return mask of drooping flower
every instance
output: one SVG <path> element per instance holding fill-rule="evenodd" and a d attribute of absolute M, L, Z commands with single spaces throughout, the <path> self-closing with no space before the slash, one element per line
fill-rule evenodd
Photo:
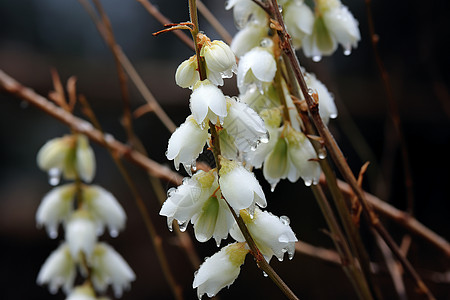
<path fill-rule="evenodd" d="M 190 108 L 193 116 L 195 120 L 198 124 L 206 124 L 209 120 L 214 124 L 218 122 L 223 123 L 223 118 L 227 115 L 226 100 L 224 95 L 221 90 L 207 79 L 202 81 L 198 81 L 194 86 L 193 91 L 190 98 Z"/>
<path fill-rule="evenodd" d="M 251 21 L 256 22 L 263 24 L 267 21 L 267 15 L 263 9 L 256 4 L 251 0 L 231 0 L 226 2 L 226 10 L 233 8 L 233 14 L 235 22 L 238 28 L 243 28 L 247 23 Z"/>
<path fill-rule="evenodd" d="M 264 193 L 259 183 L 253 173 L 244 168 L 238 161 L 231 161 L 221 156 L 219 156 L 221 167 L 219 174 L 219 183 L 222 194 L 233 209 L 237 212 L 242 209 L 248 209 L 253 210 L 256 203 L 261 207 L 265 207 L 267 204 Z"/>
<path fill-rule="evenodd" d="M 227 98 L 228 112 L 227 117 L 225 117 L 223 127 L 226 128 L 227 133 L 233 137 L 238 150 L 245 153 L 256 149 L 261 142 L 266 143 L 268 142 L 268 135 L 263 121 L 259 115 L 252 109 L 244 103 L 240 102 L 233 98 Z"/>
<path fill-rule="evenodd" d="M 319 101 L 319 113 L 325 124 L 328 124 L 330 118 L 333 119 L 337 117 L 338 113 L 333 97 L 330 93 L 326 87 L 322 82 L 318 80 L 314 74 L 308 73 L 305 72 L 305 80 L 309 88 L 310 88 L 317 92 Z"/>
<path fill-rule="evenodd" d="M 228 45 L 223 42 L 219 40 L 215 40 L 211 42 L 207 37 L 201 49 L 200 56 L 204 57 L 206 64 L 207 72 L 209 70 L 208 79 L 212 73 L 220 74 L 220 78 L 230 78 L 237 70 L 236 58 L 233 52 Z M 221 80 L 217 83 L 222 86 L 223 80 Z"/>
<path fill-rule="evenodd" d="M 230 46 L 232 51 L 234 52 L 237 57 L 240 57 L 254 48 L 260 46 L 261 41 L 267 36 L 267 29 L 265 24 L 261 24 L 257 22 L 250 22 L 241 30 L 234 36 Z"/>
<path fill-rule="evenodd" d="M 232 284 L 238 276 L 240 272 L 240 266 L 244 263 L 245 257 L 249 251 L 246 247 L 246 243 L 233 243 L 235 244 L 230 244 L 224 247 L 218 252 L 206 260 L 195 274 L 193 284 L 193 288 L 197 288 L 197 293 L 200 300 L 205 293 L 206 293 L 208 297 L 213 297 L 223 288 Z"/>
<path fill-rule="evenodd" d="M 297 242 L 297 238 L 289 225 L 289 220 L 286 216 L 278 217 L 266 211 L 262 211 L 257 207 L 252 218 L 247 210 L 242 210 L 240 214 L 244 221 L 258 248 L 264 256 L 267 261 L 271 260 L 272 256 L 276 256 L 280 261 L 284 259 L 284 254 L 287 252 L 291 260 L 295 252 L 295 242 Z M 236 223 L 230 231 L 231 236 L 236 240 L 240 242 L 246 241 Z"/>
<path fill-rule="evenodd" d="M 194 86 L 196 82 L 200 80 L 199 73 L 197 70 L 198 69 L 197 58 L 195 54 L 194 56 L 192 56 L 187 60 L 183 61 L 178 67 L 176 71 L 175 77 L 176 83 L 179 86 L 183 88 L 190 88 Z"/>
<path fill-rule="evenodd" d="M 97 241 L 97 226 L 95 222 L 89 212 L 84 210 L 79 210 L 74 213 L 66 223 L 65 232 L 65 238 L 69 247 L 72 257 L 78 257 L 81 251 L 88 257 L 90 256 L 94 248 Z"/>
<path fill-rule="evenodd" d="M 199 155 L 202 151 L 208 139 L 208 125 L 200 126 L 192 115 L 186 118 L 186 121 L 177 128 L 169 140 L 166 155 L 169 160 L 174 160 L 175 169 L 179 170 L 179 164 L 182 163 L 188 173 L 191 174 L 191 166 L 195 166 L 195 162 Z"/>
<path fill-rule="evenodd" d="M 40 169 L 47 171 L 58 180 L 49 182 L 53 185 L 59 184 L 59 176 L 62 174 L 65 179 L 75 179 L 77 175 L 83 180 L 87 182 L 91 182 L 94 176 L 95 170 L 95 159 L 93 151 L 89 145 L 87 137 L 81 134 L 77 134 L 73 135 L 67 135 L 61 138 L 55 138 L 47 142 L 39 151 L 37 157 L 37 163 Z"/>
<path fill-rule="evenodd" d="M 135 280 L 135 274 L 127 263 L 120 254 L 115 251 L 112 247 L 105 243 L 98 243 L 95 247 L 91 256 L 88 261 L 92 272 L 91 276 L 92 282 L 96 290 L 103 292 L 107 289 L 108 285 L 112 286 L 116 298 L 121 298 L 123 291 L 129 288 L 131 282 Z"/>
<path fill-rule="evenodd" d="M 51 238 L 56 238 L 58 234 L 58 225 L 68 219 L 73 210 L 73 202 L 76 189 L 74 184 L 67 184 L 56 188 L 55 188 L 45 195 L 40 204 L 36 213 L 36 221 L 38 226 L 44 225 L 48 234 Z"/>
<path fill-rule="evenodd" d="M 296 0 L 292 2 L 285 7 L 283 7 L 284 15 L 284 21 L 287 29 L 292 39 L 293 46 L 298 49 L 302 46 L 302 40 L 307 36 L 312 34 L 314 22 L 314 15 L 312 11 L 309 6 L 305 4 L 303 0 Z"/>
<path fill-rule="evenodd" d="M 76 264 L 70 252 L 69 246 L 65 243 L 64 243 L 51 253 L 42 266 L 37 277 L 37 282 L 39 285 L 48 284 L 48 286 L 50 293 L 55 294 L 60 287 L 67 293 L 72 289 L 75 280 L 76 274 Z"/>
<path fill-rule="evenodd" d="M 117 236 L 118 232 L 124 228 L 126 219 L 126 214 L 119 202 L 112 194 L 103 188 L 97 185 L 92 185 L 82 187 L 83 203 L 83 207 L 90 212 L 97 224 L 97 232 L 102 233 L 105 226 L 107 226 L 112 237 Z"/>
<path fill-rule="evenodd" d="M 237 82 L 238 87 L 241 93 L 245 93 L 248 88 L 253 84 L 254 84 L 262 91 L 267 88 L 267 84 L 271 83 L 276 73 L 276 62 L 272 54 L 266 49 L 262 47 L 256 47 L 241 57 L 238 67 Z"/>
<path fill-rule="evenodd" d="M 222 239 L 227 238 L 229 229 L 231 228 L 233 221 L 231 214 L 218 189 L 217 171 L 214 169 L 207 172 L 199 171 L 191 178 L 185 178 L 181 186 L 168 192 L 168 198 L 164 203 L 160 211 L 160 215 L 166 216 L 169 229 L 171 229 L 173 220 L 177 220 L 182 230 L 185 229 L 189 221 L 194 224 L 194 229 L 197 240 L 204 242 L 213 237 L 218 245 Z"/>

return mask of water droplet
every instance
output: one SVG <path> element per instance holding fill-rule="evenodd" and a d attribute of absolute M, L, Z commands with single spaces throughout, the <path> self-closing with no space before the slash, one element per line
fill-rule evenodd
<path fill-rule="evenodd" d="M 281 257 L 277 257 L 280 262 L 282 262 L 284 257 L 282 255 Z"/>
<path fill-rule="evenodd" d="M 290 252 L 288 252 L 288 256 L 289 260 L 292 260 L 294 256 L 294 251 Z"/>
<path fill-rule="evenodd" d="M 118 230 L 116 229 L 110 229 L 109 233 L 111 237 L 116 238 L 119 234 Z"/>
<path fill-rule="evenodd" d="M 171 188 L 167 191 L 167 197 L 170 198 L 176 190 L 177 189 L 173 187 Z"/>
<path fill-rule="evenodd" d="M 351 53 L 351 48 L 347 49 L 344 49 L 343 55 L 344 54 L 345 56 L 349 56 Z"/>
<path fill-rule="evenodd" d="M 60 183 L 61 175 L 61 170 L 58 168 L 51 168 L 48 172 L 49 179 L 48 180 L 48 181 L 51 186 L 55 186 L 59 184 Z"/>
<path fill-rule="evenodd" d="M 281 14 L 283 11 L 283 9 L 281 5 L 278 5 L 278 9 Z"/>
<path fill-rule="evenodd" d="M 221 240 L 216 240 L 216 244 L 218 248 L 219 246 L 220 248 Z"/>
<path fill-rule="evenodd" d="M 197 171 L 196 163 L 194 160 L 194 163 L 192 165 L 192 169 L 194 172 Z"/>
<path fill-rule="evenodd" d="M 304 180 L 305 186 L 311 186 L 312 182 L 312 180 L 310 179 L 306 179 Z"/>
<path fill-rule="evenodd" d="M 271 184 L 271 192 L 275 192 L 274 191 L 276 187 L 277 183 L 273 183 L 275 184 Z"/>
<path fill-rule="evenodd" d="M 184 232 L 186 229 L 188 225 L 188 221 L 182 222 L 178 221 L 179 228 L 181 232 Z"/>
<path fill-rule="evenodd" d="M 262 136 L 260 137 L 259 141 L 262 143 L 268 143 L 269 141 L 270 136 L 268 132 L 267 132 Z"/>
<path fill-rule="evenodd" d="M 327 155 L 326 149 L 322 148 L 320 150 L 319 148 L 318 154 L 318 158 L 321 159 L 325 159 Z"/>
<path fill-rule="evenodd" d="M 286 216 L 280 216 L 280 221 L 281 221 L 283 225 L 289 225 L 290 223 L 290 219 Z"/>
<path fill-rule="evenodd" d="M 315 62 L 319 62 L 322 58 L 322 56 L 318 55 L 316 55 L 312 57 L 312 60 Z"/>
<path fill-rule="evenodd" d="M 192 174 L 191 165 L 189 164 L 183 164 L 185 171 L 189 174 L 187 175 L 192 176 Z"/>
<path fill-rule="evenodd" d="M 48 230 L 48 234 L 51 239 L 56 239 L 58 236 L 58 231 L 54 228 Z"/>
<path fill-rule="evenodd" d="M 332 119 L 333 119 L 337 118 L 338 114 L 336 113 L 332 113 L 328 116 Z"/>
<path fill-rule="evenodd" d="M 261 40 L 260 45 L 261 47 L 268 48 L 273 46 L 273 44 L 272 40 L 268 38 L 265 38 Z"/>
<path fill-rule="evenodd" d="M 171 218 L 167 218 L 167 223 L 169 231 L 171 231 L 172 233 L 173 229 L 173 220 L 175 219 Z"/>
<path fill-rule="evenodd" d="M 268 274 L 267 273 L 263 271 L 263 275 L 264 277 L 268 277 Z"/>
<path fill-rule="evenodd" d="M 314 93 L 314 90 L 311 88 L 308 89 L 308 94 L 311 95 L 315 94 Z"/>

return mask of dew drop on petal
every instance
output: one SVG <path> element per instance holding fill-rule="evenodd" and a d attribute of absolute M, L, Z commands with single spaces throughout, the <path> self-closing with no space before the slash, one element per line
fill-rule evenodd
<path fill-rule="evenodd" d="M 261 47 L 268 48 L 273 46 L 273 44 L 272 40 L 268 38 L 265 38 L 261 40 L 260 45 Z"/>
<path fill-rule="evenodd" d="M 283 9 L 281 5 L 278 5 L 278 9 L 281 14 L 283 11 Z"/>
<path fill-rule="evenodd" d="M 292 260 L 294 256 L 294 252 L 288 252 L 288 256 L 289 260 Z"/>
<path fill-rule="evenodd" d="M 60 182 L 61 174 L 61 170 L 58 168 L 51 168 L 48 172 L 49 179 L 48 180 L 49 184 L 53 186 L 55 186 L 59 184 Z"/>
<path fill-rule="evenodd" d="M 176 190 L 177 189 L 173 187 L 171 188 L 167 191 L 167 197 L 169 198 L 173 195 Z"/>
<path fill-rule="evenodd" d="M 191 164 L 183 164 L 183 165 L 185 169 L 185 170 L 189 176 L 192 176 Z"/>
<path fill-rule="evenodd" d="M 320 55 L 316 55 L 312 57 L 312 60 L 315 62 L 319 62 L 322 58 Z"/>
<path fill-rule="evenodd" d="M 262 136 L 260 137 L 259 141 L 262 143 L 268 143 L 269 141 L 269 133 L 267 132 Z"/>
<path fill-rule="evenodd" d="M 116 238 L 119 234 L 118 230 L 116 229 L 110 229 L 109 233 L 111 237 Z"/>
<path fill-rule="evenodd" d="M 312 180 L 310 179 L 306 179 L 304 180 L 305 186 L 311 186 L 312 184 Z"/>
<path fill-rule="evenodd" d="M 275 184 L 271 184 L 271 192 L 275 192 L 274 191 L 276 187 L 277 183 L 273 183 Z"/>
<path fill-rule="evenodd" d="M 179 228 L 181 232 L 184 232 L 186 229 L 188 225 L 188 221 L 182 222 L 178 221 Z"/>
<path fill-rule="evenodd" d="M 167 223 L 169 231 L 171 231 L 172 233 L 173 229 L 173 218 L 167 218 Z"/>
<path fill-rule="evenodd" d="M 282 262 L 284 257 L 282 256 L 277 258 L 279 259 L 278 260 L 281 262 Z"/>
<path fill-rule="evenodd" d="M 286 216 L 280 216 L 280 220 L 283 225 L 289 225 L 290 223 L 290 219 Z"/>
<path fill-rule="evenodd" d="M 351 49 L 344 49 L 343 55 L 344 54 L 345 56 L 349 56 L 351 53 Z"/>
<path fill-rule="evenodd" d="M 56 239 L 58 236 L 58 231 L 54 228 L 48 230 L 48 234 L 51 239 Z"/>

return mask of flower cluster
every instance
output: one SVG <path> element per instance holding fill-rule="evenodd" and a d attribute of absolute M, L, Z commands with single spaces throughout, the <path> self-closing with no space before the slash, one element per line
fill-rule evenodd
<path fill-rule="evenodd" d="M 122 257 L 110 246 L 103 242 L 99 242 L 98 238 L 107 228 L 113 238 L 125 227 L 126 215 L 122 207 L 112 194 L 100 186 L 86 184 L 92 181 L 95 171 L 95 158 L 86 136 L 79 134 L 75 134 L 53 139 L 46 143 L 40 150 L 37 157 L 37 162 L 40 168 L 49 172 L 51 185 L 57 185 L 59 181 L 59 176 L 63 175 L 65 179 L 74 179 L 75 181 L 54 188 L 45 195 L 36 213 L 36 220 L 39 227 L 44 226 L 50 238 L 57 238 L 59 225 L 64 227 L 65 239 L 56 250 L 52 252 L 43 265 L 37 277 L 37 284 L 47 284 L 51 293 L 56 293 L 60 287 L 67 295 L 67 299 L 105 299 L 96 297 L 96 292 L 104 293 L 110 284 L 116 297 L 120 297 L 124 289 L 129 288 L 130 282 L 135 279 L 135 274 Z M 81 276 L 87 278 L 84 284 L 74 287 L 78 268 L 81 272 Z"/>
<path fill-rule="evenodd" d="M 193 224 L 196 239 L 203 243 L 213 238 L 218 246 L 230 235 L 238 242 L 227 245 L 204 262 L 195 276 L 193 286 L 196 290 L 200 299 L 204 293 L 211 297 L 224 287 L 232 284 L 239 274 L 249 248 L 240 234 L 232 214 L 240 214 L 267 260 L 274 256 L 281 260 L 287 251 L 292 258 L 294 245 L 297 240 L 285 217 L 279 218 L 259 209 L 267 206 L 267 201 L 261 186 L 253 173 L 249 170 L 246 158 L 251 157 L 262 147 L 269 143 L 269 134 L 265 120 L 259 116 L 257 112 L 239 98 L 226 96 L 218 87 L 223 84 L 223 78 L 227 78 L 237 71 L 240 88 L 245 89 L 251 85 L 257 86 L 260 92 L 266 90 L 270 85 L 276 70 L 276 64 L 271 53 L 263 48 L 254 49 L 258 54 L 274 61 L 269 65 L 261 64 L 250 55 L 247 62 L 242 58 L 238 68 L 235 56 L 230 47 L 220 41 L 211 41 L 201 33 L 197 39 L 197 44 L 200 48 L 199 57 L 195 55 L 180 64 L 176 72 L 175 80 L 180 87 L 193 89 L 190 98 L 191 113 L 169 139 L 166 155 L 169 160 L 174 160 L 175 168 L 182 164 L 190 177 L 186 177 L 181 185 L 168 191 L 168 197 L 160 211 L 160 215 L 165 216 L 170 230 L 174 221 L 178 222 L 181 230 L 185 230 L 189 222 Z M 215 148 L 216 168 L 205 171 L 196 171 L 196 161 L 206 145 Z M 200 78 L 199 64 L 204 63 L 206 78 Z M 268 235 L 261 234 L 267 230 Z"/>
<path fill-rule="evenodd" d="M 302 0 L 281 0 L 277 2 L 280 4 L 285 24 L 290 35 L 294 46 L 298 49 L 302 48 L 307 57 L 312 57 L 314 61 L 319 61 L 323 55 L 330 55 L 336 51 L 338 44 L 342 46 L 345 55 L 350 55 L 352 48 L 357 48 L 357 43 L 360 39 L 360 33 L 358 27 L 358 23 L 346 6 L 345 6 L 338 0 L 315 0 L 313 9 Z M 240 30 L 233 40 L 231 47 L 238 57 L 242 56 L 253 48 L 259 46 L 262 40 L 267 34 L 267 27 L 269 21 L 263 9 L 257 5 L 251 0 L 235 0 L 227 2 L 226 9 L 233 9 L 234 18 Z"/>

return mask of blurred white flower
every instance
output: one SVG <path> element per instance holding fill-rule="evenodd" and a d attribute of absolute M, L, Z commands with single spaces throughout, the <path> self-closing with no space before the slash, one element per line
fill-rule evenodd
<path fill-rule="evenodd" d="M 276 62 L 272 54 L 262 47 L 256 47 L 241 57 L 238 65 L 237 84 L 240 92 L 245 93 L 248 88 L 253 84 L 257 86 L 261 92 L 267 87 L 262 85 L 266 85 L 272 82 L 276 72 Z"/>
<path fill-rule="evenodd" d="M 317 92 L 319 101 L 319 113 L 325 124 L 328 124 L 330 118 L 333 119 L 337 117 L 338 113 L 333 97 L 326 87 L 322 82 L 318 80 L 314 74 L 308 73 L 305 72 L 305 80 L 308 87 Z"/>
<path fill-rule="evenodd" d="M 186 117 L 186 121 L 177 128 L 169 140 L 168 144 L 168 148 L 166 152 L 166 157 L 170 160 L 174 160 L 175 169 L 179 170 L 179 164 L 182 163 L 188 173 L 191 174 L 191 167 L 195 165 L 196 160 L 203 149 L 208 139 L 208 130 L 209 126 L 207 124 L 200 126 L 196 121 L 192 115 Z"/>
<path fill-rule="evenodd" d="M 267 204 L 264 193 L 259 183 L 253 173 L 245 169 L 241 164 L 236 161 L 232 161 L 220 156 L 220 160 L 221 168 L 219 172 L 219 183 L 222 194 L 231 207 L 238 213 L 241 209 L 248 209 L 252 211 L 257 203 L 261 207 L 265 207 Z"/>
<path fill-rule="evenodd" d="M 62 174 L 65 179 L 75 179 L 77 175 L 83 180 L 87 182 L 91 182 L 94 176 L 95 170 L 95 158 L 94 153 L 89 144 L 87 137 L 81 134 L 76 134 L 74 135 L 69 135 L 59 138 L 55 138 L 47 142 L 39 151 L 37 157 L 37 163 L 40 169 L 47 171 L 55 180 L 51 180 L 49 184 L 56 185 L 59 183 L 59 176 Z"/>
<path fill-rule="evenodd" d="M 265 24 L 261 24 L 256 22 L 250 22 L 241 30 L 234 36 L 230 46 L 232 50 L 238 58 L 242 56 L 253 48 L 260 46 L 261 41 L 267 36 L 267 28 Z"/>
<path fill-rule="evenodd" d="M 83 208 L 89 211 L 97 224 L 97 231 L 100 235 L 103 231 L 105 226 L 107 226 L 112 237 L 116 237 L 119 231 L 125 227 L 126 215 L 124 210 L 116 198 L 109 192 L 103 188 L 97 185 L 92 185 L 90 186 L 83 186 L 82 190 L 83 204 Z"/>
<path fill-rule="evenodd" d="M 283 7 L 284 17 L 284 21 L 287 29 L 292 39 L 293 46 L 298 49 L 302 46 L 302 40 L 307 36 L 312 34 L 314 22 L 314 15 L 312 11 L 309 6 L 305 4 L 303 0 L 299 0 L 297 1 L 293 1 L 285 7 Z"/>
<path fill-rule="evenodd" d="M 92 252 L 97 241 L 97 226 L 95 222 L 89 212 L 84 210 L 78 210 L 73 214 L 67 222 L 65 228 L 65 238 L 70 249 L 70 252 L 73 257 L 77 258 L 81 250 L 88 258 Z"/>
<path fill-rule="evenodd" d="M 193 91 L 190 98 L 190 108 L 195 121 L 203 126 L 209 121 L 216 125 L 218 119 L 221 124 L 224 118 L 227 114 L 226 101 L 225 97 L 221 90 L 207 79 L 202 81 L 198 81 L 194 86 Z"/>
<path fill-rule="evenodd" d="M 295 252 L 295 242 L 297 242 L 297 238 L 289 225 L 289 220 L 286 216 L 278 217 L 266 211 L 262 211 L 257 207 L 252 218 L 247 211 L 243 210 L 240 213 L 246 225 L 258 248 L 264 256 L 267 261 L 271 260 L 272 256 L 276 256 L 280 261 L 284 259 L 284 254 L 287 252 L 291 260 Z M 246 241 L 236 223 L 230 231 L 230 235 L 236 240 L 240 242 Z"/>
<path fill-rule="evenodd" d="M 195 237 L 202 243 L 213 237 L 219 245 L 221 240 L 227 238 L 229 229 L 231 228 L 233 220 L 232 216 L 225 202 L 221 197 L 220 189 L 218 191 L 217 171 L 214 169 L 207 172 L 199 171 L 191 178 L 185 178 L 182 185 L 175 189 L 169 190 L 167 199 L 164 203 L 160 211 L 160 215 L 166 216 L 169 228 L 171 231 L 173 219 L 176 219 L 180 225 L 181 230 L 185 229 L 189 221 L 194 224 Z"/>
<path fill-rule="evenodd" d="M 75 287 L 71 293 L 67 296 L 66 300 L 95 300 L 99 299 L 95 297 L 95 292 L 90 285 L 84 284 L 85 285 Z"/>
<path fill-rule="evenodd" d="M 197 58 L 195 54 L 194 56 L 192 56 L 187 60 L 183 61 L 178 67 L 176 71 L 175 77 L 176 83 L 179 86 L 183 88 L 189 88 L 193 87 L 196 82 L 200 80 L 199 73 L 197 70 L 198 69 Z"/>
<path fill-rule="evenodd" d="M 61 286 L 65 293 L 67 293 L 72 289 L 75 280 L 76 274 L 76 264 L 71 254 L 67 243 L 65 243 L 60 245 L 57 249 L 53 251 L 42 266 L 37 277 L 37 284 L 42 285 L 47 283 L 50 293 L 55 294 Z"/>
<path fill-rule="evenodd" d="M 36 222 L 39 227 L 44 225 L 50 238 L 56 238 L 58 234 L 58 225 L 68 219 L 72 212 L 74 203 L 73 202 L 76 189 L 74 184 L 67 184 L 62 186 L 54 188 L 44 196 L 36 212 Z"/>
<path fill-rule="evenodd" d="M 247 23 L 251 21 L 256 22 L 263 24 L 267 22 L 268 17 L 264 10 L 256 4 L 251 0 L 230 0 L 226 2 L 226 10 L 233 8 L 233 14 L 236 25 L 239 28 L 243 28 Z"/>
<path fill-rule="evenodd" d="M 102 292 L 106 291 L 108 284 L 112 286 L 116 298 L 120 298 L 122 296 L 123 290 L 129 289 L 131 282 L 135 280 L 135 274 L 127 263 L 120 254 L 115 251 L 112 247 L 105 243 L 98 243 L 88 261 L 92 271 L 91 278 L 93 284 L 96 290 Z"/>
<path fill-rule="evenodd" d="M 264 122 L 258 114 L 246 104 L 238 101 L 236 99 L 227 97 L 228 113 L 224 120 L 223 127 L 226 129 L 227 133 L 233 137 L 236 146 L 238 150 L 244 153 L 255 150 L 260 143 L 268 143 L 268 134 L 264 124 Z"/>
<path fill-rule="evenodd" d="M 245 257 L 249 251 L 246 247 L 246 243 L 234 243 L 226 246 L 212 256 L 205 260 L 205 261 L 194 275 L 193 288 L 197 288 L 197 293 L 199 300 L 206 293 L 208 297 L 213 297 L 223 288 L 232 284 L 238 276 L 240 272 L 240 266 L 244 263 Z"/>

